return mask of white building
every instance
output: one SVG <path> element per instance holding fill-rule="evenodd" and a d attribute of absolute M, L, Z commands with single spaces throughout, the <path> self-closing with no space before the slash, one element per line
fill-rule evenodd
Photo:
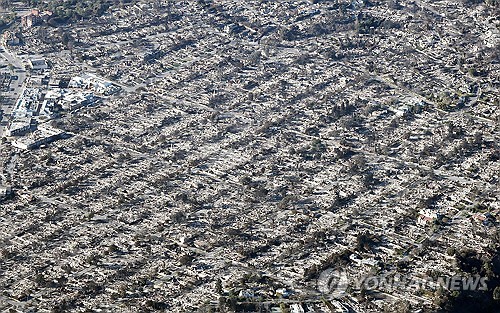
<path fill-rule="evenodd" d="M 24 116 L 26 117 L 16 118 L 10 122 L 9 126 L 6 128 L 5 132 L 5 136 L 19 136 L 24 134 L 30 130 L 32 125 L 32 118 L 28 116 Z"/>
<path fill-rule="evenodd" d="M 32 70 L 44 70 L 48 68 L 48 65 L 44 58 L 39 58 L 37 59 L 29 59 L 29 65 Z"/>
<path fill-rule="evenodd" d="M 22 137 L 16 140 L 12 141 L 13 146 L 21 149 L 28 150 L 35 149 L 46 143 L 54 141 L 60 138 L 64 133 L 62 130 L 56 129 L 48 125 L 40 125 L 37 130 L 30 134 L 24 137 Z"/>
<path fill-rule="evenodd" d="M 91 74 L 83 74 L 85 75 L 73 77 L 70 81 L 68 87 L 71 88 L 90 89 L 94 91 L 99 94 L 108 95 L 112 94 L 118 91 L 120 88 L 116 86 L 111 82 Z"/>
<path fill-rule="evenodd" d="M 10 195 L 12 192 L 11 188 L 7 186 L 4 186 L 0 185 L 0 199 L 3 199 Z"/>

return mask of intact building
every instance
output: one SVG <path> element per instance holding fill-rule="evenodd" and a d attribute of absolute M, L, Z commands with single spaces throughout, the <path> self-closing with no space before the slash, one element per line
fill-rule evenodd
<path fill-rule="evenodd" d="M 5 132 L 6 137 L 7 136 L 20 136 L 25 134 L 31 130 L 32 126 L 32 118 L 27 116 L 19 118 L 17 118 L 10 122 L 10 123 Z"/>
<path fill-rule="evenodd" d="M 0 200 L 7 198 L 12 192 L 11 187 L 0 185 Z"/>
<path fill-rule="evenodd" d="M 35 149 L 46 143 L 52 142 L 60 138 L 64 135 L 64 131 L 45 125 L 41 125 L 37 130 L 30 134 L 26 136 L 16 140 L 12 141 L 12 145 L 15 147 L 26 150 L 30 150 Z"/>
<path fill-rule="evenodd" d="M 21 23 L 24 28 L 30 28 L 37 25 L 41 24 L 42 22 L 46 22 L 52 16 L 52 12 L 48 11 L 45 11 L 41 12 L 37 9 L 33 9 L 31 12 L 21 17 Z"/>
<path fill-rule="evenodd" d="M 29 61 L 29 65 L 32 70 L 44 70 L 48 68 L 48 65 L 45 59 L 40 58 L 38 59 L 30 59 Z"/>

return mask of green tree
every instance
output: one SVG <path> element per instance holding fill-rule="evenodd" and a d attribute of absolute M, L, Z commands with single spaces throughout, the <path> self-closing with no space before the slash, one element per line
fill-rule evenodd
<path fill-rule="evenodd" d="M 494 289 L 493 294 L 493 299 L 499 301 L 500 301 L 500 286 L 498 286 Z"/>
<path fill-rule="evenodd" d="M 286 305 L 284 304 L 286 303 L 280 303 L 280 309 L 281 313 L 289 313 L 289 311 Z"/>

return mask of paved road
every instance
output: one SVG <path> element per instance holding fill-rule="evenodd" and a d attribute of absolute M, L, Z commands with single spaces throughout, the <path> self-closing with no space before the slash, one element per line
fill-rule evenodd
<path fill-rule="evenodd" d="M 6 50 L 2 45 L 0 48 L 0 63 L 7 65 L 12 64 L 14 68 L 11 74 L 18 77 L 18 79 L 12 81 L 10 87 L 12 89 L 7 92 L 2 93 L 2 96 L 6 97 L 7 99 L 6 103 L 1 105 L 1 109 L 3 112 L 2 118 L 0 121 L 0 137 L 3 137 L 4 126 L 8 121 L 9 117 L 12 112 L 15 102 L 24 87 L 27 75 L 27 72 L 25 71 L 23 62 L 22 58 L 17 55 Z"/>

